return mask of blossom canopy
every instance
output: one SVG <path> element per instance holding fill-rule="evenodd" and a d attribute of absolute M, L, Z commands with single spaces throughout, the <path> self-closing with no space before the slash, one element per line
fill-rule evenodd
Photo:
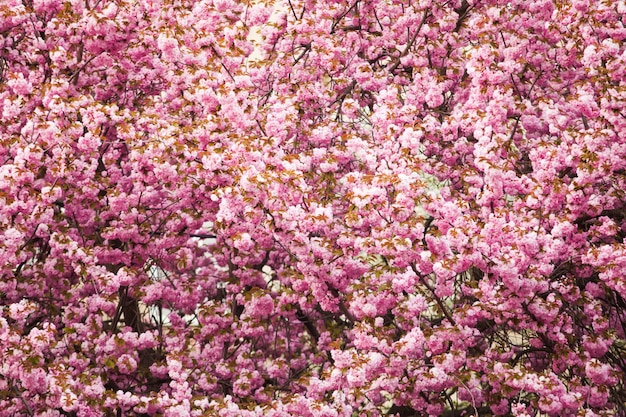
<path fill-rule="evenodd" d="M 0 416 L 323 416 L 626 416 L 626 22 L 626 4 L 621 0 L 347 0 L 3 0 L 0 7 Z"/>

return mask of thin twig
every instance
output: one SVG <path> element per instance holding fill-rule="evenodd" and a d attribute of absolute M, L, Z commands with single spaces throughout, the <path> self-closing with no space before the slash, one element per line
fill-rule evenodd
<path fill-rule="evenodd" d="M 396 59 L 394 65 L 390 68 L 390 73 L 392 73 L 400 66 L 401 58 L 407 55 L 415 42 L 420 31 L 429 15 L 427 10 L 424 10 L 423 16 L 421 21 L 418 27 L 409 41 L 405 49 Z"/>
<path fill-rule="evenodd" d="M 32 417 L 34 414 L 29 404 L 27 403 L 22 394 L 21 391 L 19 391 L 15 385 L 11 384 L 11 386 L 13 390 L 24 405 L 26 409 L 27 414 Z"/>
<path fill-rule="evenodd" d="M 437 296 L 434 289 L 429 285 L 421 274 L 417 270 L 414 264 L 411 264 L 411 267 L 414 272 L 420 279 L 420 280 L 429 291 L 438 305 L 444 315 L 453 326 L 456 326 L 456 323 L 451 314 L 443 303 L 441 299 Z"/>

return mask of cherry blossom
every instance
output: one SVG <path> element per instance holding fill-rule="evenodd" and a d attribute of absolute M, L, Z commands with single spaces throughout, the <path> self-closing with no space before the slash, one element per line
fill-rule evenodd
<path fill-rule="evenodd" d="M 48 1 L 10 0 L 0 4 L 0 408 L 11 416 L 403 416 L 426 415 L 605 416 L 626 414 L 625 230 L 626 149 L 625 138 L 626 32 L 623 1 L 480 0 L 429 1 L 223 0 L 62 0 Z"/>

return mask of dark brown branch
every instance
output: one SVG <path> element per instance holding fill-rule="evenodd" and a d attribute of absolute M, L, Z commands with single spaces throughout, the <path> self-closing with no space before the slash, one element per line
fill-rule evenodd
<path fill-rule="evenodd" d="M 513 74 L 512 73 L 510 76 L 514 89 L 515 90 L 517 95 L 519 96 L 520 100 L 523 100 L 523 98 L 522 94 L 517 85 L 517 84 L 514 79 Z"/>
<path fill-rule="evenodd" d="M 340 21 L 343 20 L 344 17 L 349 14 L 352 9 L 356 7 L 360 0 L 356 0 L 353 4 L 336 19 L 333 23 L 331 29 L 331 34 L 335 33 L 335 30 Z"/>
<path fill-rule="evenodd" d="M 304 49 L 303 50 L 298 56 L 299 57 L 294 58 L 294 64 L 292 65 L 296 65 L 311 49 L 311 42 L 307 43 L 300 46 Z M 306 61 L 305 59 L 305 63 L 306 65 Z"/>
<path fill-rule="evenodd" d="M 581 216 L 577 219 L 572 222 L 578 226 L 578 227 L 582 227 L 586 223 L 592 220 L 598 219 L 600 217 L 605 216 L 610 218 L 616 221 L 623 221 L 626 217 L 626 210 L 623 208 L 616 208 L 614 209 L 608 209 L 603 211 L 597 215 L 593 216 L 585 215 L 587 216 Z"/>
<path fill-rule="evenodd" d="M 298 20 L 298 18 L 296 14 L 295 10 L 291 1 L 292 0 L 288 0 L 288 4 L 289 4 L 291 10 L 294 17 L 294 19 Z"/>
<path fill-rule="evenodd" d="M 455 9 L 455 11 L 459 16 L 457 23 L 455 27 L 454 32 L 458 32 L 469 15 L 469 11 L 475 6 L 470 7 L 468 0 L 464 0 L 459 8 Z"/>
<path fill-rule="evenodd" d="M 305 327 L 308 332 L 317 344 L 320 336 L 319 332 L 312 322 L 308 316 L 304 314 L 304 313 L 299 306 L 296 312 L 296 317 Z"/>
<path fill-rule="evenodd" d="M 435 301 L 446 318 L 453 326 L 456 326 L 456 323 L 450 312 L 441 299 L 437 296 L 434 288 L 428 284 L 424 278 L 424 276 L 419 273 L 414 264 L 411 264 L 411 268 L 414 272 L 420 279 L 421 283 L 428 289 L 432 296 Z"/>
<path fill-rule="evenodd" d="M 423 14 L 422 19 L 419 24 L 418 27 L 409 41 L 405 49 L 396 59 L 393 65 L 390 70 L 390 73 L 394 73 L 399 66 L 401 61 L 401 58 L 407 55 L 415 42 L 420 31 L 429 15 L 426 9 Z"/>
<path fill-rule="evenodd" d="M 33 410 L 32 409 L 29 404 L 25 399 L 22 394 L 22 393 L 15 385 L 11 384 L 11 387 L 26 409 L 26 412 L 28 416 L 34 416 Z"/>
<path fill-rule="evenodd" d="M 213 234 L 194 233 L 193 233 L 188 236 L 203 239 L 213 239 L 217 238 L 217 236 Z"/>

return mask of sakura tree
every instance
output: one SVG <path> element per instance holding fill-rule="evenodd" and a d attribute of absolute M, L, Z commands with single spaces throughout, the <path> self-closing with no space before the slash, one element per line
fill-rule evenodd
<path fill-rule="evenodd" d="M 626 4 L 621 0 L 446 0 L 275 0 L 3 0 L 0 13 L 0 415 L 13 416 L 595 416 L 626 415 L 626 43 Z"/>

